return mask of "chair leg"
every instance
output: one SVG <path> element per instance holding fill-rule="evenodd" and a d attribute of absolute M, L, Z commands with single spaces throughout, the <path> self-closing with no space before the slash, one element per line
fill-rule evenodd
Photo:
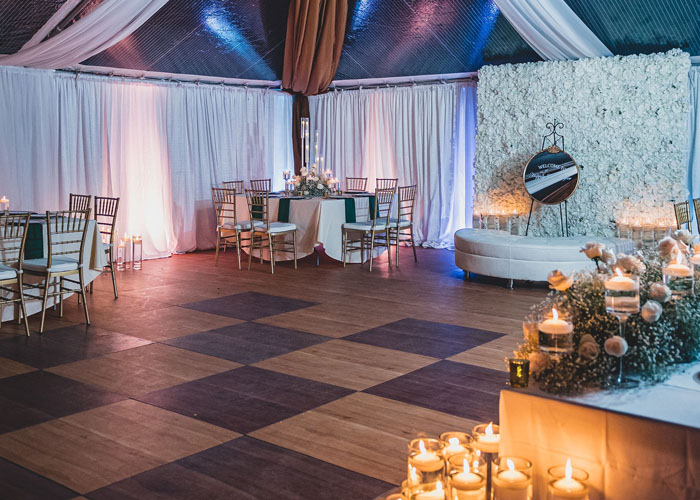
<path fill-rule="evenodd" d="M 417 262 L 417 256 L 414 239 L 413 232 L 413 226 L 411 226 L 410 231 L 410 241 L 412 248 L 414 257 L 414 261 Z"/>
<path fill-rule="evenodd" d="M 236 247 L 237 255 L 238 269 L 241 270 L 241 255 L 240 236 L 240 232 L 236 231 Z"/>
<path fill-rule="evenodd" d="M 59 292 L 58 296 L 59 304 L 59 317 L 62 318 L 63 316 L 63 292 L 62 294 L 63 288 L 63 277 L 59 277 Z M 83 291 L 84 293 L 84 289 L 82 289 Z"/>
<path fill-rule="evenodd" d="M 24 320 L 24 323 L 26 336 L 30 336 L 30 332 L 29 329 L 24 296 L 23 289 L 23 280 L 22 275 L 19 275 L 18 282 L 19 292 L 20 296 L 21 316 Z"/>
<path fill-rule="evenodd" d="M 297 255 L 296 236 L 296 230 L 292 233 L 293 235 L 293 246 L 294 264 L 294 268 L 297 269 Z"/>
<path fill-rule="evenodd" d="M 115 271 L 113 263 L 110 263 L 110 271 L 113 284 L 113 286 L 114 296 L 116 300 L 118 297 L 118 293 L 116 279 Z"/>
<path fill-rule="evenodd" d="M 248 270 L 250 270 L 253 257 L 253 253 L 255 246 L 255 233 L 251 231 L 251 237 L 248 256 Z"/>
<path fill-rule="evenodd" d="M 374 244 L 375 238 L 375 233 L 376 232 L 372 231 L 371 238 L 370 252 L 369 259 L 369 269 L 370 273 L 372 271 L 373 259 Z"/>
<path fill-rule="evenodd" d="M 385 239 L 387 250 L 388 261 L 389 269 L 390 271 L 391 265 L 391 247 L 390 232 L 388 228 L 385 233 Z"/>
<path fill-rule="evenodd" d="M 47 300 L 50 283 L 51 276 L 49 272 L 46 277 L 44 283 L 44 287 L 42 299 L 42 309 L 40 326 L 39 333 L 43 333 Z"/>
<path fill-rule="evenodd" d="M 274 240 L 273 235 L 268 232 L 269 249 L 270 253 L 271 273 L 272 274 L 274 274 L 275 260 L 274 248 L 273 244 Z M 261 256 L 262 254 L 262 248 L 261 250 Z"/>
<path fill-rule="evenodd" d="M 398 269 L 399 266 L 399 256 L 400 236 L 400 231 L 397 227 L 395 234 L 396 255 L 396 262 L 395 264 Z"/>
<path fill-rule="evenodd" d="M 343 230 L 342 235 L 342 241 L 343 249 L 342 247 L 343 261 L 343 266 L 346 267 L 346 262 L 347 242 L 347 232 Z"/>
<path fill-rule="evenodd" d="M 215 266 L 219 265 L 218 264 L 218 260 L 220 248 L 220 243 L 221 233 L 217 229 L 216 253 L 215 254 Z"/>
<path fill-rule="evenodd" d="M 83 306 L 86 322 L 86 323 L 89 327 L 90 323 L 90 322 L 88 310 L 87 303 L 85 299 L 84 292 L 84 286 L 85 288 L 84 281 L 83 270 L 81 267 L 79 270 L 80 293 L 83 297 Z"/>

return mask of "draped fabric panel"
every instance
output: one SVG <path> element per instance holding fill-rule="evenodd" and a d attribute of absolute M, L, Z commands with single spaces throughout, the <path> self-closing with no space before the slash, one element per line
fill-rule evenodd
<path fill-rule="evenodd" d="M 564 0 L 493 0 L 508 21 L 529 45 L 545 60 L 566 60 L 612 56 L 611 52 L 581 20 L 567 4 Z"/>
<path fill-rule="evenodd" d="M 700 198 L 700 67 L 695 66 L 690 69 L 689 76 L 690 98 L 689 135 L 688 142 L 688 187 L 691 198 Z M 694 221 L 700 215 L 696 213 Z"/>
<path fill-rule="evenodd" d="M 52 37 L 35 45 L 24 47 L 17 53 L 0 57 L 0 65 L 24 66 L 55 69 L 69 67 L 79 63 L 121 41 L 141 26 L 169 0 L 103 0 L 103 2 L 91 12 L 71 25 L 63 31 Z"/>
<path fill-rule="evenodd" d="M 118 231 L 144 235 L 144 254 L 148 257 L 166 256 L 171 253 L 211 248 L 215 243 L 214 220 L 210 187 L 226 180 L 272 177 L 275 189 L 281 188 L 280 172 L 291 167 L 292 157 L 290 140 L 291 96 L 280 92 L 215 86 L 146 83 L 91 76 L 76 76 L 48 71 L 3 67 L 0 71 L 0 167 L 0 191 L 10 199 L 12 208 L 39 211 L 67 208 L 69 192 L 121 197 Z"/>
<path fill-rule="evenodd" d="M 476 86 L 472 83 L 364 90 L 336 91 L 309 98 L 312 124 L 320 130 L 320 154 L 326 158 L 326 164 L 341 181 L 350 176 L 368 177 L 368 189 L 374 189 L 376 178 L 399 178 L 399 185 L 418 184 L 418 194 L 415 213 L 415 236 L 424 246 L 441 247 L 452 247 L 454 231 L 465 226 L 470 205 L 466 203 L 466 194 L 471 191 L 476 115 Z"/>

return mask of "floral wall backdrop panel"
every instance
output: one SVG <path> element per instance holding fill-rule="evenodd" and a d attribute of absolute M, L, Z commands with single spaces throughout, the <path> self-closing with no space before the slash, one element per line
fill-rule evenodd
<path fill-rule="evenodd" d="M 673 50 L 667 53 L 558 62 L 547 62 L 483 67 L 479 72 L 477 149 L 474 182 L 475 213 L 518 211 L 524 228 L 531 201 L 523 186 L 522 171 L 529 158 L 542 148 L 542 135 L 548 133 L 545 124 L 556 119 L 564 123 L 565 148 L 583 169 L 578 190 L 569 200 L 569 221 L 572 234 L 613 235 L 614 220 L 624 216 L 656 219 L 673 216 L 672 201 L 686 200 L 686 152 L 689 55 L 679 50 Z M 530 229 L 532 235 L 557 236 L 561 233 L 558 207 L 536 205 Z"/>

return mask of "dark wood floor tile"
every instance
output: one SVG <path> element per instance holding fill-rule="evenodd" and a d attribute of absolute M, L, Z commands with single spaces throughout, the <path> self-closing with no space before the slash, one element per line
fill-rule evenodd
<path fill-rule="evenodd" d="M 164 343 L 182 348 L 230 360 L 248 364 L 254 363 L 313 345 L 328 341 L 328 337 L 263 324 L 246 322 L 239 324 L 169 340 Z"/>
<path fill-rule="evenodd" d="M 345 337 L 345 340 L 360 342 L 380 347 L 399 350 L 434 357 L 445 358 L 494 340 L 500 338 L 502 334 L 460 326 L 421 320 L 411 318 L 407 318 L 382 326 L 361 332 Z"/>
<path fill-rule="evenodd" d="M 76 497 L 76 493 L 40 475 L 0 458 L 0 499 L 15 500 L 67 500 Z"/>
<path fill-rule="evenodd" d="M 282 297 L 255 292 L 246 292 L 238 294 L 185 304 L 181 307 L 250 321 L 269 316 L 280 314 L 315 305 L 317 303 L 286 297 Z"/>
<path fill-rule="evenodd" d="M 442 361 L 365 390 L 368 393 L 478 421 L 498 421 L 498 404 L 500 391 L 505 385 L 507 375 L 500 371 L 448 361 Z"/>

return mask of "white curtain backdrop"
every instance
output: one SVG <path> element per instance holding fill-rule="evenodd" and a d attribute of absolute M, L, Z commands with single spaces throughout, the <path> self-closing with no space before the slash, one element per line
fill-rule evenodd
<path fill-rule="evenodd" d="M 690 106 L 689 129 L 688 148 L 689 152 L 688 159 L 688 186 L 691 198 L 700 198 L 700 67 L 695 66 L 690 69 L 689 75 L 690 97 Z M 695 221 L 700 214 L 695 213 Z"/>
<path fill-rule="evenodd" d="M 374 189 L 376 178 L 399 178 L 399 185 L 418 184 L 418 196 L 415 213 L 415 235 L 417 240 L 426 246 L 451 247 L 455 230 L 466 226 L 471 205 L 466 200 L 466 193 L 471 193 L 476 117 L 476 86 L 472 83 L 400 87 L 383 89 L 335 91 L 309 98 L 312 127 L 319 130 L 319 154 L 325 158 L 325 163 L 342 182 L 348 176 L 368 177 L 368 189 Z"/>
<path fill-rule="evenodd" d="M 226 180 L 272 177 L 280 188 L 281 170 L 291 169 L 291 97 L 280 92 L 218 86 L 141 82 L 9 67 L 1 67 L 0 75 L 0 194 L 9 197 L 12 208 L 39 211 L 67 208 L 69 192 L 121 197 L 118 231 L 144 235 L 144 255 L 151 257 L 213 247 L 215 239 L 210 187 Z"/>
<path fill-rule="evenodd" d="M 600 41 L 563 0 L 493 0 L 509 22 L 530 46 L 545 60 L 565 60 L 600 57 L 613 55 L 607 47 Z"/>
<path fill-rule="evenodd" d="M 0 65 L 7 65 L 57 69 L 71 66 L 79 63 L 117 43 L 135 31 L 163 6 L 169 0 L 104 0 L 101 4 L 87 15 L 71 25 L 57 35 L 35 45 L 24 47 L 16 53 L 0 57 Z"/>

